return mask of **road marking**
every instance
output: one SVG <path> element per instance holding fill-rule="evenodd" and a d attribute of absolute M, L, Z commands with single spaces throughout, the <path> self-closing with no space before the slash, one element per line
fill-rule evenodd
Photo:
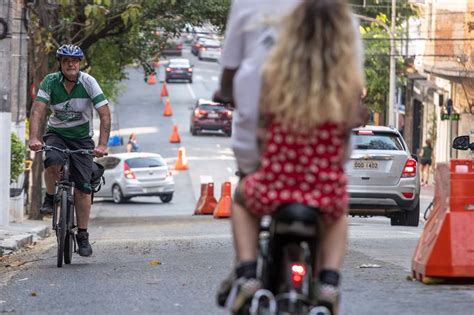
<path fill-rule="evenodd" d="M 221 148 L 221 145 L 220 144 L 216 144 L 217 149 L 218 148 Z"/>
<path fill-rule="evenodd" d="M 227 170 L 231 173 L 233 172 L 232 168 L 228 167 L 227 166 Z"/>
<path fill-rule="evenodd" d="M 203 81 L 203 76 L 200 75 L 196 75 L 197 82 L 198 81 Z"/>
<path fill-rule="evenodd" d="M 218 81 L 218 77 L 217 76 L 213 76 L 211 77 L 212 81 L 218 82 L 216 81 Z"/>
<path fill-rule="evenodd" d="M 190 84 L 187 84 L 188 91 L 190 92 L 192 98 L 195 99 L 196 99 L 196 96 Z"/>

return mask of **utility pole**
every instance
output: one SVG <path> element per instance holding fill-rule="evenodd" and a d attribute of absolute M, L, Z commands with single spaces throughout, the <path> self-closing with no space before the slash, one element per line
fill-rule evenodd
<path fill-rule="evenodd" d="M 8 225 L 9 221 L 10 183 L 11 144 L 11 40 L 11 3 L 8 1 L 2 1 L 0 5 L 0 18 L 7 24 L 6 33 L 6 37 L 0 40 L 0 129 L 0 215 L 0 226 L 4 226 Z"/>
<path fill-rule="evenodd" d="M 398 108 L 399 104 L 397 104 L 396 112 L 394 109 L 395 97 L 396 81 L 396 77 L 395 48 L 394 38 L 396 22 L 396 0 L 392 0 L 392 9 L 390 37 L 390 71 L 389 94 L 389 125 L 398 128 L 398 115 L 399 111 Z"/>

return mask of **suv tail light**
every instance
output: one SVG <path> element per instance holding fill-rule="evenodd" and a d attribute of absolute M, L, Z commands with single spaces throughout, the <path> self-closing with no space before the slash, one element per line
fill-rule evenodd
<path fill-rule="evenodd" d="M 208 113 L 206 111 L 198 108 L 196 110 L 195 108 L 194 115 L 199 118 L 204 116 Z"/>
<path fill-rule="evenodd" d="M 193 68 L 190 67 L 186 70 L 189 72 L 193 72 Z"/>
<path fill-rule="evenodd" d="M 408 159 L 403 169 L 401 177 L 403 178 L 410 177 L 414 177 L 416 174 L 417 169 L 416 168 L 417 164 L 416 160 L 412 159 Z"/>
<path fill-rule="evenodd" d="M 223 112 L 223 115 L 228 118 L 232 117 L 232 111 L 228 110 L 227 110 Z"/>
<path fill-rule="evenodd" d="M 178 44 L 177 47 L 177 49 L 183 49 L 183 45 L 182 44 Z"/>
<path fill-rule="evenodd" d="M 171 171 L 169 170 L 168 169 L 166 176 L 167 177 L 172 177 L 173 175 Z"/>
<path fill-rule="evenodd" d="M 306 273 L 306 266 L 302 264 L 292 264 L 291 267 L 291 280 L 293 284 L 296 288 L 300 288 L 303 281 L 304 277 Z"/>
<path fill-rule="evenodd" d="M 171 72 L 171 68 L 169 67 L 167 67 L 166 70 L 166 72 Z"/>
<path fill-rule="evenodd" d="M 131 170 L 129 166 L 125 161 L 123 164 L 123 172 L 124 176 L 128 179 L 136 179 L 136 177 L 132 170 Z"/>

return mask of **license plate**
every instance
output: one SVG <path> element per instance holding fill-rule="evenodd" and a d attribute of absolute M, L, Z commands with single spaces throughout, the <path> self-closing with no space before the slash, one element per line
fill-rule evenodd
<path fill-rule="evenodd" d="M 163 190 L 163 188 L 161 187 L 155 187 L 151 188 L 144 188 L 144 192 L 147 193 L 162 192 Z"/>
<path fill-rule="evenodd" d="M 216 113 L 209 113 L 208 116 L 210 118 L 217 118 L 220 116 Z"/>
<path fill-rule="evenodd" d="M 376 161 L 365 160 L 363 161 L 355 161 L 354 164 L 354 169 L 378 169 L 378 162 Z"/>

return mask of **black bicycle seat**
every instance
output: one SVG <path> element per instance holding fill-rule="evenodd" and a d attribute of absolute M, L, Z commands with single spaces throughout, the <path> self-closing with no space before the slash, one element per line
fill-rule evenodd
<path fill-rule="evenodd" d="M 299 203 L 291 203 L 289 204 L 285 204 L 279 207 L 274 215 L 274 219 L 278 221 L 290 222 L 295 221 L 300 221 L 306 223 L 312 224 L 313 223 L 317 223 L 319 219 L 319 209 L 317 208 L 311 207 L 307 205 Z"/>

